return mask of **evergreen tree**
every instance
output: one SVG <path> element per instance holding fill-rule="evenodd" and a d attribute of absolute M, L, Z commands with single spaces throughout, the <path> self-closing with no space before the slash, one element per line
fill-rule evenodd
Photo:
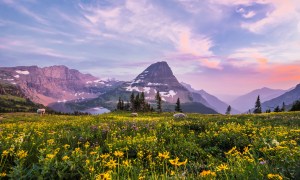
<path fill-rule="evenodd" d="M 283 102 L 281 110 L 281 112 L 285 112 L 286 106 L 285 108 L 285 103 Z"/>
<path fill-rule="evenodd" d="M 276 108 L 275 106 L 274 112 L 280 112 L 280 107 L 278 105 Z"/>
<path fill-rule="evenodd" d="M 129 111 L 130 109 L 130 102 L 129 104 L 128 100 L 124 106 L 124 110 L 126 111 Z"/>
<path fill-rule="evenodd" d="M 117 104 L 117 110 L 121 110 L 121 99 L 120 96 Z"/>
<path fill-rule="evenodd" d="M 139 93 L 138 93 L 135 98 L 134 104 L 135 108 L 135 109 L 137 112 L 140 111 L 140 97 Z"/>
<path fill-rule="evenodd" d="M 141 111 L 148 111 L 146 109 L 146 105 L 144 92 L 142 92 L 140 96 L 140 107 Z"/>
<path fill-rule="evenodd" d="M 226 115 L 230 115 L 231 111 L 231 106 L 229 105 L 226 110 L 226 114 L 225 112 Z"/>
<path fill-rule="evenodd" d="M 267 109 L 266 112 L 266 113 L 270 113 L 271 111 L 271 109 Z"/>
<path fill-rule="evenodd" d="M 290 111 L 300 111 L 300 101 L 298 100 L 294 102 L 292 107 Z"/>
<path fill-rule="evenodd" d="M 120 110 L 124 110 L 124 101 L 122 99 L 121 102 Z"/>
<path fill-rule="evenodd" d="M 180 99 L 178 98 L 176 103 L 175 110 L 177 112 L 182 112 L 180 101 Z"/>
<path fill-rule="evenodd" d="M 131 111 L 135 111 L 135 97 L 133 91 L 130 97 Z"/>
<path fill-rule="evenodd" d="M 255 103 L 255 107 L 253 113 L 262 113 L 261 104 L 260 100 L 260 96 L 258 96 L 256 102 Z"/>
<path fill-rule="evenodd" d="M 156 99 L 157 103 L 157 110 L 158 112 L 162 112 L 162 110 L 161 103 L 162 103 L 161 100 L 162 102 L 161 97 L 159 91 L 157 91 L 155 99 Z"/>

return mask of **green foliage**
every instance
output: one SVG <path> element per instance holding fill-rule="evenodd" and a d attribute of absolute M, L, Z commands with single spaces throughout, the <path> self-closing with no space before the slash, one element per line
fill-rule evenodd
<path fill-rule="evenodd" d="M 272 179 L 299 179 L 300 139 L 300 113 L 296 112 L 259 114 L 260 115 L 231 115 L 233 116 L 189 114 L 187 118 L 178 120 L 173 119 L 172 113 L 139 113 L 138 117 L 131 117 L 129 112 L 118 112 L 95 116 L 77 116 L 51 115 L 39 116 L 32 114 L 20 113 L 0 114 L 0 143 L 0 178 L 21 179 L 131 179 Z"/>

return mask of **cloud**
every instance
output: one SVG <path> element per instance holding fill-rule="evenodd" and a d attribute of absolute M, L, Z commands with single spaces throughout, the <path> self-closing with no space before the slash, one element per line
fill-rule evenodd
<path fill-rule="evenodd" d="M 247 13 L 243 14 L 243 17 L 247 19 L 254 17 L 256 14 L 254 11 L 250 11 Z"/>
<path fill-rule="evenodd" d="M 266 17 L 263 18 L 257 21 L 249 23 L 247 22 L 242 23 L 240 27 L 247 29 L 252 32 L 255 33 L 262 33 L 267 31 L 279 25 L 287 22 L 288 21 L 294 21 L 294 17 L 298 15 L 299 13 L 296 9 L 297 5 L 295 1 L 291 0 L 282 1 L 280 0 L 268 1 L 266 0 L 269 4 L 273 6 L 273 9 L 266 13 Z"/>
<path fill-rule="evenodd" d="M 0 43 L 4 46 L 1 46 L 1 49 L 3 49 L 6 51 L 10 51 L 14 53 L 32 54 L 39 55 L 47 56 L 57 58 L 73 60 L 82 60 L 85 58 L 79 56 L 69 55 L 50 48 L 44 47 L 39 44 L 37 44 L 33 41 L 32 40 L 20 39 L 16 39 L 13 37 L 7 37 L 9 38 L 4 38 L 0 39 Z"/>
<path fill-rule="evenodd" d="M 3 0 L 2 2 L 18 11 L 18 12 L 28 16 L 29 17 L 30 17 L 40 23 L 43 24 L 47 25 L 48 23 L 48 21 L 46 20 L 39 14 L 34 13 L 32 10 L 30 10 L 26 7 L 19 2 L 21 1 L 7 0 Z M 36 2 L 34 1 L 27 1 L 30 2 Z"/>

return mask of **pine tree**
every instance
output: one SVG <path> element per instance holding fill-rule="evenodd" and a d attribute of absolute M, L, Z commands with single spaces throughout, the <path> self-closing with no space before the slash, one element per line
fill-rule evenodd
<path fill-rule="evenodd" d="M 281 112 L 285 112 L 286 106 L 285 108 L 285 103 L 283 102 L 281 110 Z"/>
<path fill-rule="evenodd" d="M 162 112 L 161 101 L 162 101 L 161 98 L 159 91 L 157 91 L 155 99 L 156 99 L 157 103 L 157 110 L 158 112 Z"/>
<path fill-rule="evenodd" d="M 274 112 L 280 112 L 280 107 L 278 105 L 276 108 L 275 106 Z"/>
<path fill-rule="evenodd" d="M 226 110 L 226 114 L 225 112 L 226 115 L 230 115 L 231 111 L 231 106 L 229 105 Z"/>
<path fill-rule="evenodd" d="M 137 112 L 140 111 L 140 97 L 139 92 L 136 96 L 134 101 L 135 109 Z"/>
<path fill-rule="evenodd" d="M 300 101 L 298 100 L 294 102 L 292 107 L 290 111 L 300 111 Z"/>
<path fill-rule="evenodd" d="M 135 97 L 133 91 L 130 97 L 131 111 L 135 111 Z"/>
<path fill-rule="evenodd" d="M 142 92 L 140 96 L 140 107 L 141 111 L 148 111 L 146 109 L 146 105 L 144 92 Z"/>
<path fill-rule="evenodd" d="M 124 110 L 124 101 L 122 99 L 121 102 L 120 110 Z"/>
<path fill-rule="evenodd" d="M 180 99 L 178 98 L 176 103 L 175 110 L 177 112 L 182 112 L 181 108 Z"/>
<path fill-rule="evenodd" d="M 121 110 L 121 99 L 120 96 L 117 104 L 117 110 Z"/>
<path fill-rule="evenodd" d="M 255 103 L 255 107 L 253 113 L 262 113 L 261 104 L 260 100 L 260 96 L 258 96 L 256 102 Z"/>
<path fill-rule="evenodd" d="M 126 111 L 129 111 L 130 109 L 130 102 L 129 104 L 128 100 L 124 106 L 124 110 Z"/>

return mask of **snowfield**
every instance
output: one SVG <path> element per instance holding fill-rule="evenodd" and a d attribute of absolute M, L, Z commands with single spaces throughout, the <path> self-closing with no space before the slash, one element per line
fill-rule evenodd
<path fill-rule="evenodd" d="M 29 71 L 16 70 L 16 73 L 26 75 L 30 74 Z"/>

